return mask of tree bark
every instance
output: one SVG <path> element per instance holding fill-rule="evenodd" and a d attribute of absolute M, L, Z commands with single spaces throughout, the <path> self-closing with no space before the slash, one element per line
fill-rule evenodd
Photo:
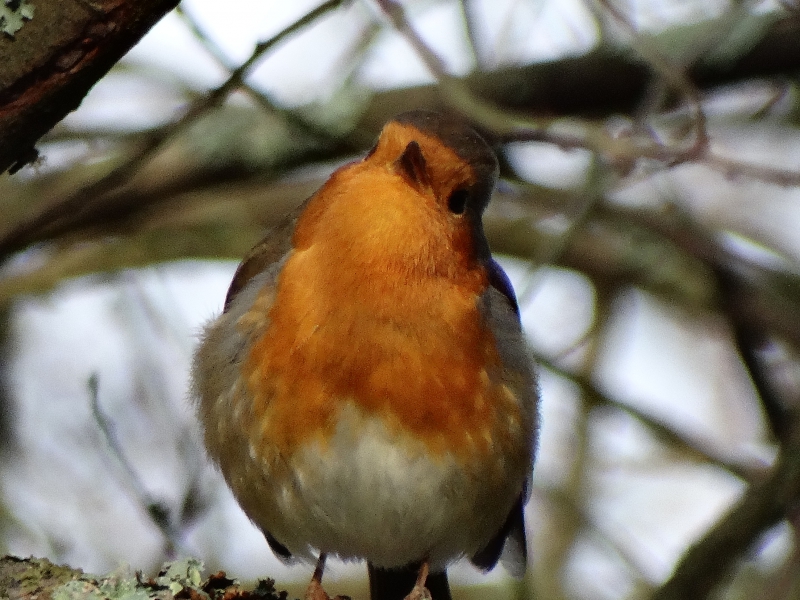
<path fill-rule="evenodd" d="M 76 109 L 91 88 L 157 21 L 178 4 L 178 0 L 36 0 L 34 16 L 13 36 L 0 34 L 0 161 L 0 173 L 9 170 L 13 172 L 36 158 L 35 145 L 40 138 L 70 112 Z"/>

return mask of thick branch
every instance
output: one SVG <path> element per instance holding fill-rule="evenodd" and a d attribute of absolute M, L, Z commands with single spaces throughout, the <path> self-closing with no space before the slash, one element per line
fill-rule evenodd
<path fill-rule="evenodd" d="M 94 0 L 90 1 L 68 0 L 38 0 L 34 18 L 26 23 L 14 38 L 0 35 L 0 162 L 0 174 L 8 169 L 13 171 L 36 158 L 34 147 L 40 137 L 79 105 L 90 89 L 161 17 L 178 4 L 178 0 Z"/>
<path fill-rule="evenodd" d="M 559 116 L 604 117 L 615 114 L 634 114 L 648 93 L 653 75 L 651 67 L 628 52 L 604 46 L 578 57 L 478 73 L 467 77 L 465 82 L 475 94 L 500 108 L 529 114 Z M 800 19 L 788 18 L 774 23 L 759 41 L 737 59 L 727 62 L 699 63 L 689 67 L 686 72 L 689 80 L 701 91 L 752 79 L 793 76 L 800 68 Z M 375 96 L 361 124 L 375 130 L 395 114 L 410 106 L 434 108 L 443 104 L 435 85 L 427 85 L 384 92 Z"/>

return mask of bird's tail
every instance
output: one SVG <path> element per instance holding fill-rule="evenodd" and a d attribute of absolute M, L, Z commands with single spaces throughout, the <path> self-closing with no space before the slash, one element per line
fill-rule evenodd
<path fill-rule="evenodd" d="M 376 567 L 368 562 L 368 568 L 370 587 L 370 600 L 403 600 L 412 590 L 416 582 L 421 563 L 416 563 L 397 569 L 385 569 Z M 427 578 L 426 585 L 431 594 L 432 600 L 451 600 L 450 591 L 446 571 L 435 573 L 430 573 Z"/>

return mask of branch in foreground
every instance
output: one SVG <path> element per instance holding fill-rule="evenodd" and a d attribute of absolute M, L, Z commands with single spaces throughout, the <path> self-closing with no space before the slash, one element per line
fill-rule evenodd
<path fill-rule="evenodd" d="M 253 591 L 243 590 L 237 582 L 226 577 L 224 572 L 215 573 L 203 581 L 201 574 L 203 567 L 201 562 L 192 558 L 165 564 L 155 578 L 144 578 L 141 573 L 132 574 L 121 570 L 102 577 L 83 573 L 83 571 L 65 566 L 55 565 L 46 559 L 29 558 L 23 559 L 11 556 L 0 557 L 0 597 L 16 600 L 32 600 L 36 598 L 149 598 L 163 600 L 178 598 L 235 598 L 239 600 L 286 600 L 287 592 L 277 592 L 272 579 L 260 580 Z"/>
<path fill-rule="evenodd" d="M 103 195 L 125 183 L 170 140 L 197 120 L 201 116 L 224 101 L 230 93 L 239 87 L 247 75 L 260 58 L 291 35 L 342 4 L 344 0 L 328 0 L 265 41 L 258 44 L 248 59 L 232 72 L 226 81 L 191 105 L 179 119 L 153 132 L 141 147 L 135 151 L 123 162 L 97 181 L 85 186 L 51 206 L 46 207 L 28 221 L 21 223 L 3 235 L 0 241 L 0 262 L 7 255 L 19 250 L 36 240 L 35 235 L 45 230 L 52 232 L 67 232 L 86 217 L 107 210 Z"/>
<path fill-rule="evenodd" d="M 408 107 L 441 108 L 445 96 L 478 122 L 486 121 L 486 106 L 490 108 L 488 126 L 503 134 L 506 140 L 541 140 L 567 148 L 595 148 L 612 162 L 627 164 L 643 158 L 653 158 L 669 166 L 685 160 L 696 159 L 696 144 L 672 148 L 647 139 L 641 145 L 638 138 L 612 138 L 602 122 L 546 119 L 536 122 L 525 118 L 520 127 L 510 111 L 525 106 L 526 112 L 563 113 L 570 110 L 581 110 L 559 95 L 582 98 L 591 105 L 596 102 L 594 112 L 602 110 L 609 99 L 602 96 L 612 88 L 628 99 L 617 98 L 607 109 L 625 111 L 626 104 L 638 98 L 648 77 L 648 67 L 602 48 L 585 56 L 489 73 L 480 73 L 462 80 L 446 77 L 442 84 L 379 93 L 351 134 L 332 146 L 324 148 L 325 160 L 337 160 L 355 148 L 368 145 L 362 138 L 371 138 L 391 116 Z M 287 33 L 288 29 L 260 47 L 227 82 L 198 101 L 185 119 L 148 134 L 139 150 L 118 168 L 95 184 L 86 186 L 73 196 L 41 209 L 27 221 L 0 235 L 0 259 L 27 246 L 80 228 L 82 223 L 96 220 L 109 212 L 104 195 L 136 174 L 142 164 L 175 135 L 181 123 L 189 123 L 221 100 L 231 89 L 241 84 L 246 70 L 268 46 Z M 762 57 L 757 61 L 761 46 L 788 48 L 788 54 L 780 55 L 779 68 L 800 67 L 800 42 L 792 46 L 790 32 L 800 41 L 800 25 L 784 18 L 741 61 L 749 67 L 740 73 L 726 64 L 724 74 L 704 65 L 707 72 L 690 68 L 691 75 L 707 82 L 722 83 L 726 77 L 768 75 L 777 68 Z M 706 165 L 732 176 L 744 176 L 781 185 L 800 185 L 800 172 L 738 162 L 706 152 L 701 158 Z M 328 1 L 289 28 L 296 28 L 338 4 Z M 614 75 L 629 77 L 629 86 L 619 87 Z M 596 85 L 598 78 L 609 79 L 604 85 Z M 563 103 L 552 112 L 552 102 Z M 295 167 L 309 162 L 298 160 Z M 432 66 L 442 74 L 442 66 Z M 504 101 L 497 94 L 509 95 Z M 509 85 L 516 86 L 512 94 Z"/>
<path fill-rule="evenodd" d="M 12 173 L 38 156 L 34 147 L 40 137 L 79 105 L 90 89 L 157 21 L 178 4 L 178 0 L 141 0 L 137 2 L 121 2 L 114 0 L 95 0 L 91 3 L 74 0 L 40 0 L 36 5 L 35 16 L 12 38 L 0 34 L 0 175 L 9 168 Z"/>

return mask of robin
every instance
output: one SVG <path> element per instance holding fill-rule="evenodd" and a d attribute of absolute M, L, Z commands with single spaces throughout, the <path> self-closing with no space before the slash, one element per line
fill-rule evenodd
<path fill-rule="evenodd" d="M 328 599 L 321 585 L 326 555 L 367 560 L 372 600 L 450 599 L 445 566 L 464 556 L 484 570 L 492 569 L 500 558 L 515 576 L 524 573 L 526 554 L 523 509 L 535 451 L 538 400 L 535 378 L 521 330 L 518 306 L 508 278 L 491 256 L 480 221 L 497 177 L 497 159 L 488 144 L 461 120 L 432 112 L 414 111 L 399 115 L 384 127 L 374 148 L 361 160 L 338 168 L 326 183 L 245 257 L 232 280 L 222 314 L 206 326 L 194 360 L 193 383 L 207 448 L 246 514 L 264 533 L 273 552 L 286 562 L 295 558 L 317 561 L 306 599 Z"/>

